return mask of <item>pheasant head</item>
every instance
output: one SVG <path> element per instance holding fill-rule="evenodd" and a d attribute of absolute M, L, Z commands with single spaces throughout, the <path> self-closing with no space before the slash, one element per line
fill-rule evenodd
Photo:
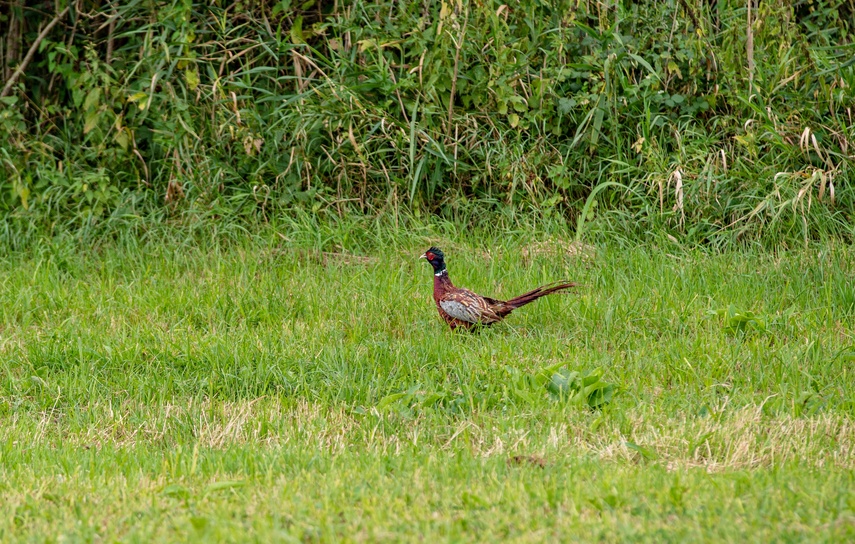
<path fill-rule="evenodd" d="M 437 277 L 447 270 L 446 269 L 443 252 L 438 247 L 430 247 L 420 258 L 426 259 L 431 265 L 433 267 L 434 273 Z"/>

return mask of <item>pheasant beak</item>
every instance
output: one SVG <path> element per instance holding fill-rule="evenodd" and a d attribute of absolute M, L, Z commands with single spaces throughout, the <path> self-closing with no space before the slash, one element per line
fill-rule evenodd
<path fill-rule="evenodd" d="M 423 259 L 427 259 L 427 254 L 425 253 L 423 254 L 418 258 L 420 259 L 425 258 Z"/>

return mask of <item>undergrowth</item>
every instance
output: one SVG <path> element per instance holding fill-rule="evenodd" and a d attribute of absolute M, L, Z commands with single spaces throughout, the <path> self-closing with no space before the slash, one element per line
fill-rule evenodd
<path fill-rule="evenodd" d="M 601 220 L 613 231 L 637 238 L 659 229 L 685 243 L 718 245 L 762 239 L 774 245 L 800 243 L 829 236 L 852 238 L 852 196 L 853 9 L 847 0 L 763 1 L 722 0 L 505 2 L 290 1 L 284 0 L 31 3 L 0 1 L 7 96 L 0 98 L 0 206 L 7 221 L 37 223 L 43 231 L 68 222 L 83 230 L 106 220 L 132 215 L 269 221 L 294 209 L 398 216 L 402 210 L 452 217 L 473 207 L 502 215 L 509 208 L 565 217 L 569 222 Z M 56 22 L 40 41 L 40 30 Z"/>

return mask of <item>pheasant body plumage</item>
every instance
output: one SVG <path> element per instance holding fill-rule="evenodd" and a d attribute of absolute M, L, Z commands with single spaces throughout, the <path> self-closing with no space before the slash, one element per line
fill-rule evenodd
<path fill-rule="evenodd" d="M 480 325 L 489 325 L 501 321 L 514 310 L 544 296 L 569 289 L 575 286 L 575 283 L 562 281 L 542 286 L 506 301 L 481 296 L 467 289 L 455 287 L 449 277 L 445 264 L 443 251 L 431 246 L 421 257 L 426 259 L 434 269 L 433 297 L 440 315 L 453 330 L 459 327 L 467 329 Z"/>

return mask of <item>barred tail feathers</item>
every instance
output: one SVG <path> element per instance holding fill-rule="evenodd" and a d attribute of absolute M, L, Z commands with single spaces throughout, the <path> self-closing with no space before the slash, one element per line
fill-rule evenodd
<path fill-rule="evenodd" d="M 542 286 L 506 301 L 505 304 L 508 308 L 508 314 L 511 310 L 519 308 L 544 296 L 570 289 L 578 284 L 571 282 L 561 281 Z"/>

